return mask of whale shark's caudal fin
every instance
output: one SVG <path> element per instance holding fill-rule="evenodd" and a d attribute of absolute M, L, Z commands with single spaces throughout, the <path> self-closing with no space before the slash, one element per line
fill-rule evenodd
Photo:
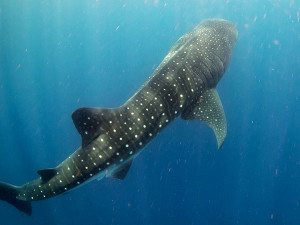
<path fill-rule="evenodd" d="M 0 182 L 0 200 L 6 201 L 7 202 L 11 204 L 19 210 L 27 214 L 27 215 L 31 215 L 32 211 L 31 203 L 28 201 L 24 201 L 17 199 L 20 189 L 20 187 L 11 185 L 6 183 Z"/>

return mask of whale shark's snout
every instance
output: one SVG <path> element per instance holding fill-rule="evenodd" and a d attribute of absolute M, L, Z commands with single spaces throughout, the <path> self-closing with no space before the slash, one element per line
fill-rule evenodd
<path fill-rule="evenodd" d="M 234 43 L 235 43 L 238 37 L 238 32 L 236 26 L 233 22 L 222 19 L 208 19 L 201 22 L 200 25 L 217 30 L 221 31 L 221 33 L 226 34 L 229 36 L 233 44 Z"/>

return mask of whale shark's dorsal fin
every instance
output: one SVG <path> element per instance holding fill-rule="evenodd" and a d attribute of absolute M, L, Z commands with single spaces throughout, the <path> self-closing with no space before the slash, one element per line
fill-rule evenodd
<path fill-rule="evenodd" d="M 38 172 L 37 172 L 41 177 L 43 183 L 48 181 L 57 174 L 57 169 L 55 168 L 52 168 L 48 169 L 38 170 Z"/>
<path fill-rule="evenodd" d="M 218 144 L 218 148 L 219 150 L 222 146 L 226 137 L 227 132 L 227 128 L 226 119 L 222 104 L 216 89 L 209 89 L 202 94 L 197 102 L 186 109 L 184 111 L 180 117 L 186 120 L 199 120 L 205 123 L 212 128 L 215 134 Z"/>
<path fill-rule="evenodd" d="M 79 108 L 72 114 L 72 118 L 76 128 L 81 135 L 82 137 L 82 147 L 85 147 L 96 138 L 104 131 L 103 125 L 103 121 L 108 123 L 111 119 L 112 120 L 115 114 L 113 113 L 116 109 L 94 108 Z"/>

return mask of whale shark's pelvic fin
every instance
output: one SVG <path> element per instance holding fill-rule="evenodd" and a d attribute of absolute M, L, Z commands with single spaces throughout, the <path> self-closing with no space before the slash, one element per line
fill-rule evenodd
<path fill-rule="evenodd" d="M 131 166 L 133 160 L 131 160 L 127 162 L 119 168 L 110 175 L 111 178 L 116 178 L 122 180 L 125 178 Z"/>

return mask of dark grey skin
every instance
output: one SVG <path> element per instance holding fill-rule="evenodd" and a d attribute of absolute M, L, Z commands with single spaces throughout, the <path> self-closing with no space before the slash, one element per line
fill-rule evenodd
<path fill-rule="evenodd" d="M 113 177 L 120 179 L 124 179 L 134 158 L 141 149 L 178 116 L 187 120 L 199 120 L 209 125 L 214 131 L 218 144 L 218 148 L 222 147 L 227 131 L 226 120 L 222 105 L 217 92 L 215 88 L 225 71 L 230 61 L 238 34 L 234 24 L 228 21 L 217 19 L 211 19 L 203 21 L 191 31 L 180 38 L 171 49 L 163 61 L 150 77 L 133 96 L 121 107 L 112 109 L 94 108 L 80 108 L 71 115 L 77 129 L 82 137 L 82 146 L 63 162 L 55 168 L 38 171 L 40 178 L 29 182 L 19 187 L 4 183 L 0 183 L 0 199 L 10 203 L 20 210 L 30 215 L 32 210 L 30 202 L 46 199 L 68 191 L 94 178 Z"/>

